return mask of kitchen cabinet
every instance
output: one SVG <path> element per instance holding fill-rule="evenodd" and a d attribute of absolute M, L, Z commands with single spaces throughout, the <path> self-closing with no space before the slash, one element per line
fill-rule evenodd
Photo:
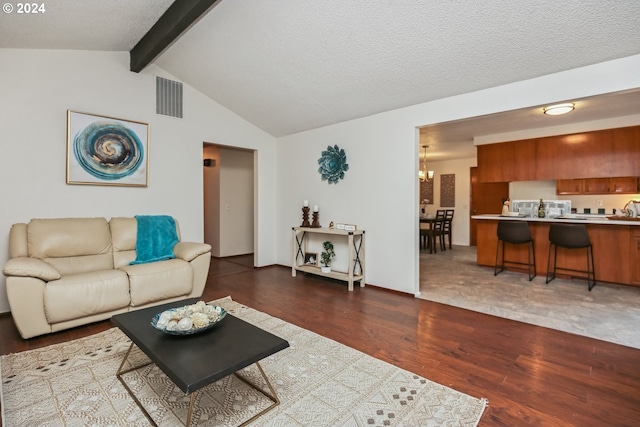
<path fill-rule="evenodd" d="M 639 192 L 639 177 L 618 177 L 616 178 L 611 178 L 610 189 L 610 193 L 621 194 L 630 194 Z"/>
<path fill-rule="evenodd" d="M 636 286 L 640 286 L 640 225 L 629 226 L 612 224 L 607 221 L 586 224 L 593 247 L 596 277 L 597 283 L 604 282 Z M 497 243 L 497 225 L 500 219 L 477 219 L 477 264 L 492 267 L 495 263 L 495 255 Z M 547 268 L 549 249 L 549 229 L 552 222 L 568 223 L 562 220 L 536 220 L 518 219 L 515 221 L 526 221 L 535 242 L 535 253 L 537 273 L 539 277 L 545 277 Z M 571 250 L 560 247 L 557 254 L 558 260 L 558 265 L 567 268 L 579 270 L 584 270 L 586 266 L 586 253 L 582 250 Z M 509 248 L 509 260 L 527 263 L 528 253 L 526 245 L 518 245 Z M 527 272 L 525 268 L 509 267 L 508 270 Z M 569 278 L 570 274 L 566 272 L 558 273 L 558 277 Z"/>
<path fill-rule="evenodd" d="M 577 179 L 560 179 L 556 181 L 556 194 L 561 195 L 572 195 L 617 194 L 634 194 L 639 192 L 638 177 L 614 177 L 610 178 L 599 178 Z"/>
<path fill-rule="evenodd" d="M 515 141 L 499 144 L 491 144 L 479 146 L 477 151 L 478 171 L 482 170 L 484 175 L 484 179 L 480 179 L 481 182 L 497 182 L 524 181 L 535 180 L 536 171 L 535 152 L 535 140 L 526 140 L 522 141 Z"/>
<path fill-rule="evenodd" d="M 610 163 L 604 160 L 612 148 L 610 134 L 606 131 L 597 131 L 577 134 L 563 135 L 541 138 L 537 139 L 537 154 L 541 158 L 536 160 L 540 165 L 536 179 L 540 180 L 551 179 L 594 178 L 612 176 L 612 171 L 610 167 Z"/>
<path fill-rule="evenodd" d="M 514 142 L 482 145 L 477 147 L 477 153 L 478 175 L 479 181 L 485 183 L 506 182 L 510 181 L 510 177 L 505 174 L 502 165 L 506 162 L 512 161 L 511 154 L 509 149 Z"/>
<path fill-rule="evenodd" d="M 606 160 L 611 166 L 613 170 L 610 176 L 630 176 L 637 175 L 640 170 L 640 126 L 611 129 L 612 141 L 612 146 L 611 151 L 607 156 Z"/>
<path fill-rule="evenodd" d="M 637 175 L 640 168 L 640 126 L 629 127 L 538 138 L 477 146 L 478 178 L 480 183 L 536 180 L 587 179 Z M 594 181 L 590 183 L 589 194 L 599 194 L 594 191 L 603 191 L 604 182 L 600 183 Z"/>
<path fill-rule="evenodd" d="M 556 194 L 561 195 L 577 195 L 582 194 L 583 190 L 583 179 L 560 179 L 562 180 L 557 180 L 556 185 Z"/>
<path fill-rule="evenodd" d="M 633 284 L 640 285 L 640 230 L 633 229 L 631 237 L 630 254 L 630 261 L 632 266 L 631 277 L 631 283 Z"/>
<path fill-rule="evenodd" d="M 609 190 L 610 186 L 610 180 L 607 178 L 592 178 L 588 179 L 584 179 L 583 190 L 583 194 L 607 194 L 611 191 Z"/>

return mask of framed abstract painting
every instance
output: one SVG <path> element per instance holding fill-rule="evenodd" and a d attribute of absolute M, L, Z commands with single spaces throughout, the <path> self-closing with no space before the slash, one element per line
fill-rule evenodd
<path fill-rule="evenodd" d="M 67 110 L 67 165 L 66 176 L 67 184 L 129 186 L 146 187 L 148 183 L 148 163 L 149 125 L 146 123 Z"/>

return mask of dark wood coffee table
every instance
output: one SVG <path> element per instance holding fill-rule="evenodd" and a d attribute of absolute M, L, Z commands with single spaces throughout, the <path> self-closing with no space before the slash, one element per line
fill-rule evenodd
<path fill-rule="evenodd" d="M 289 347 L 289 343 L 285 340 L 233 316 L 227 313 L 225 318 L 211 329 L 198 334 L 183 336 L 168 335 L 154 328 L 150 323 L 153 316 L 167 309 L 193 304 L 200 299 L 195 298 L 147 308 L 113 316 L 110 320 L 130 338 L 132 342 L 116 374 L 118 378 L 152 425 L 157 425 L 121 376 L 154 362 L 183 392 L 191 395 L 186 423 L 187 427 L 191 424 L 195 391 L 233 373 L 240 379 L 270 399 L 274 403 L 241 425 L 247 424 L 277 406 L 280 403 L 275 391 L 258 362 L 266 357 Z M 255 363 L 270 390 L 271 395 L 239 375 L 237 371 Z M 148 356 L 151 362 L 125 370 L 123 368 L 134 344 Z"/>

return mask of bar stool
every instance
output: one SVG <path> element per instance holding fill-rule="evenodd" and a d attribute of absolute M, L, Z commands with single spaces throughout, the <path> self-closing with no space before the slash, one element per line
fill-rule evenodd
<path fill-rule="evenodd" d="M 534 242 L 531 236 L 528 223 L 520 221 L 508 221 L 499 221 L 497 231 L 498 240 L 496 250 L 496 259 L 494 269 L 494 276 L 503 271 L 505 262 L 510 264 L 527 265 L 528 269 L 529 281 L 536 277 L 536 262 L 535 257 Z M 505 243 L 516 244 L 527 244 L 528 256 L 527 263 L 516 261 L 505 260 L 504 256 L 505 250 Z M 502 263 L 498 264 L 499 249 L 502 243 Z"/>
<path fill-rule="evenodd" d="M 547 284 L 556 277 L 557 261 L 557 247 L 572 249 L 586 249 L 587 257 L 587 271 L 559 267 L 562 270 L 587 273 L 587 277 L 581 277 L 587 279 L 588 289 L 590 292 L 596 284 L 596 280 L 593 253 L 593 249 L 586 226 L 582 224 L 550 224 L 549 237 L 550 242 L 547 269 L 546 282 Z M 551 263 L 550 263 L 552 248 L 554 253 L 553 270 L 553 275 L 550 276 Z"/>

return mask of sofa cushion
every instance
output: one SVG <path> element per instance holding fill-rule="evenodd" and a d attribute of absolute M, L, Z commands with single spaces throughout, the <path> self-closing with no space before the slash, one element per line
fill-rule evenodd
<path fill-rule="evenodd" d="M 136 257 L 135 249 L 136 247 L 137 222 L 135 218 L 131 217 L 113 217 L 109 222 L 112 238 L 114 265 L 115 268 L 119 268 L 125 265 L 129 265 Z"/>
<path fill-rule="evenodd" d="M 63 276 L 61 279 L 47 283 L 44 293 L 44 307 L 46 316 L 49 323 L 56 323 L 84 317 L 127 307 L 130 301 L 128 276 L 123 272 L 118 270 L 101 270 L 94 272 Z"/>
<path fill-rule="evenodd" d="M 181 296 L 186 296 L 191 292 L 193 284 L 193 271 L 191 266 L 188 262 L 178 259 L 170 259 L 172 260 L 158 261 L 153 263 L 130 265 L 121 267 L 120 270 L 125 271 L 129 278 L 129 289 L 131 301 L 130 303 L 132 307 L 140 306 L 158 301 Z"/>
<path fill-rule="evenodd" d="M 31 257 L 43 259 L 47 258 L 68 257 L 110 253 L 111 249 L 111 235 L 106 218 L 62 218 L 60 219 L 34 219 L 30 221 L 27 228 L 28 250 Z"/>
<path fill-rule="evenodd" d="M 54 266 L 62 276 L 98 270 L 113 269 L 111 234 L 106 218 L 62 218 L 60 219 L 32 219 L 27 226 L 27 244 L 29 256 L 41 259 Z"/>

